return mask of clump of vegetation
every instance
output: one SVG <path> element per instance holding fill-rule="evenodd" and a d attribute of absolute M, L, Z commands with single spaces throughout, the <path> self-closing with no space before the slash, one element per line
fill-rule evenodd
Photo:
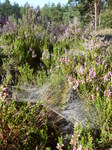
<path fill-rule="evenodd" d="M 100 17 L 101 21 L 101 28 L 112 28 L 112 16 L 111 18 L 112 14 L 112 10 L 111 9 L 107 9 L 107 10 L 102 12 Z"/>
<path fill-rule="evenodd" d="M 1 112 L 0 115 L 0 149 L 27 149 L 27 148 L 31 149 L 35 149 L 36 147 L 36 146 L 41 149 L 44 149 L 45 146 L 47 141 L 47 127 L 45 122 L 41 122 L 45 120 L 44 111 L 43 112 L 39 112 L 39 110 L 43 111 L 40 109 L 39 108 L 39 104 L 35 105 L 27 104 L 25 103 L 15 102 L 12 100 L 8 102 L 0 102 L 0 108 Z M 43 116 L 43 120 L 42 118 Z"/>

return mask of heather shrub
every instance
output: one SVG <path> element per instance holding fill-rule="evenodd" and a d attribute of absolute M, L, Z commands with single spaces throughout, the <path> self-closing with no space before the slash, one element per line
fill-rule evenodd
<path fill-rule="evenodd" d="M 58 74 L 53 74 L 52 72 L 52 74 L 48 80 L 47 83 L 48 81 L 48 86 L 46 92 L 46 101 L 47 99 L 46 103 L 48 100 L 48 104 L 50 104 L 53 108 L 53 106 L 58 108 L 59 107 L 60 109 L 60 105 L 62 108 L 66 102 L 66 95 L 68 91 L 69 87 L 68 83 L 67 85 L 67 80 L 66 76 L 65 76 L 62 74 L 61 73 L 57 75 Z"/>
<path fill-rule="evenodd" d="M 92 150 L 97 149 L 109 149 L 107 148 L 111 147 L 112 135 L 111 127 L 112 113 L 111 114 L 112 102 L 107 100 L 109 99 L 102 99 L 99 97 L 97 97 L 93 102 L 92 100 L 89 104 L 89 107 L 93 109 L 94 108 L 95 110 L 94 115 L 90 118 L 89 122 L 92 123 L 93 126 L 91 128 L 91 123 L 90 125 L 87 121 L 87 125 L 88 126 L 84 127 L 79 124 L 75 124 L 74 127 L 74 132 L 70 142 L 72 149 L 82 149 L 86 150 L 88 149 Z M 91 112 L 92 112 L 92 110 L 88 111 Z M 93 107 L 90 107 L 91 106 Z"/>
<path fill-rule="evenodd" d="M 82 40 L 80 44 L 76 44 L 73 48 L 75 47 L 75 48 L 73 52 L 75 52 L 70 54 L 66 52 L 65 54 L 58 59 L 57 58 L 56 69 L 54 70 L 55 74 L 55 75 L 60 73 L 65 75 L 66 79 L 65 78 L 66 82 L 68 77 L 68 83 L 69 85 L 73 85 L 73 89 L 78 92 L 79 95 L 81 99 L 85 100 L 86 103 L 87 101 L 87 106 L 86 110 L 90 117 L 88 121 L 87 122 L 88 127 L 83 127 L 79 125 L 74 130 L 73 138 L 71 139 L 71 143 L 72 149 L 106 149 L 110 147 L 111 147 L 112 135 L 112 130 L 111 132 L 112 124 L 111 126 L 112 115 L 111 111 L 112 107 L 112 66 L 111 57 L 112 55 L 111 50 L 111 46 L 112 44 L 110 40 L 110 42 L 104 41 L 104 39 L 103 38 L 99 39 L 93 35 L 92 35 L 87 39 Z M 64 141 L 57 143 L 57 148 L 60 149 L 64 147 Z M 83 52 L 79 51 L 77 54 L 77 49 L 82 51 Z"/>
<path fill-rule="evenodd" d="M 40 105 L 39 103 L 35 105 L 27 104 L 25 103 L 15 102 L 12 100 L 8 101 L 10 102 L 4 101 L 0 101 L 0 111 L 1 109 L 0 118 L 0 149 L 35 149 L 36 147 L 40 149 L 44 149 L 47 139 L 47 127 L 45 121 L 46 120 L 43 115 L 44 114 L 44 111 L 38 112 L 42 109 L 39 109 Z M 44 123 L 41 122 L 42 116 L 43 116 L 43 119 Z"/>
<path fill-rule="evenodd" d="M 41 59 L 42 55 L 42 54 L 45 50 L 45 46 L 48 50 L 48 53 L 52 53 L 52 40 L 50 41 L 47 35 L 48 35 L 47 30 L 42 30 L 36 22 L 37 10 L 35 10 L 29 7 L 26 7 L 26 13 L 23 17 L 22 20 L 19 21 L 18 25 L 16 25 L 12 22 L 9 20 L 6 24 L 3 29 L 4 30 L 0 38 L 1 44 L 1 53 L 3 57 L 2 56 L 3 67 L 6 72 L 10 72 L 14 79 L 16 74 L 16 78 L 17 78 L 19 70 L 18 69 L 19 67 L 24 65 L 27 63 L 30 67 L 34 69 L 34 73 L 38 71 L 36 70 L 41 70 L 42 66 L 46 71 L 50 66 L 50 57 L 49 55 L 48 64 L 45 64 L 43 60 Z M 40 34 L 41 32 L 41 36 Z"/>
<path fill-rule="evenodd" d="M 73 137 L 71 140 L 71 143 L 74 149 L 106 149 L 111 146 L 112 136 L 112 130 L 111 132 L 112 124 L 111 126 L 112 115 L 111 111 L 112 105 L 112 72 L 111 55 L 112 57 L 111 50 L 111 42 L 107 42 L 102 39 L 99 41 L 94 38 L 90 40 L 88 40 L 83 43 L 83 46 L 85 50 L 85 55 L 79 56 L 78 60 L 76 55 L 75 59 L 75 63 L 77 64 L 73 72 L 72 79 L 69 75 L 69 84 L 73 84 L 73 89 L 77 91 L 82 99 L 86 99 L 84 100 L 87 101 L 87 112 L 88 112 L 90 116 L 89 123 L 87 120 L 87 124 L 91 123 L 90 124 L 90 128 L 89 126 L 87 130 L 82 127 L 78 127 L 80 128 L 75 127 Z M 91 113 L 93 114 L 91 119 Z M 80 131 L 80 135 L 79 133 L 78 131 Z M 95 112 L 92 111 L 95 110 Z M 92 124 L 92 129 L 91 127 Z"/>
<path fill-rule="evenodd" d="M 46 83 L 49 77 L 49 75 L 47 75 L 46 70 L 43 69 L 43 70 L 37 72 L 36 78 L 36 82 L 35 83 L 39 86 L 41 86 Z"/>
<path fill-rule="evenodd" d="M 100 22 L 101 28 L 112 28 L 112 10 L 111 9 L 107 9 L 103 11 L 100 16 L 101 24 Z"/>
<path fill-rule="evenodd" d="M 35 76 L 33 72 L 33 69 L 30 68 L 30 65 L 29 67 L 27 63 L 22 66 L 18 67 L 19 74 L 18 77 L 18 84 L 23 84 L 21 85 L 26 84 L 33 84 L 33 82 L 35 78 Z"/>

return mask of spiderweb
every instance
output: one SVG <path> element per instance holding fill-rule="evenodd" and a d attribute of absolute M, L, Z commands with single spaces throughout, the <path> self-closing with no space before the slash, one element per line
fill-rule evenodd
<path fill-rule="evenodd" d="M 66 84 L 63 84 L 61 79 L 60 81 L 59 79 L 58 85 L 62 87 L 60 89 L 56 89 L 60 87 L 55 87 L 54 84 L 50 83 L 49 81 L 40 87 L 36 86 L 21 86 L 14 88 L 13 97 L 16 101 L 32 102 L 33 103 L 42 102 L 42 105 L 49 109 L 49 110 L 53 112 L 57 115 L 61 117 L 59 118 L 62 119 L 62 118 L 72 123 L 73 124 L 77 122 L 83 125 L 84 126 L 86 126 L 86 122 L 88 118 L 88 115 L 86 111 L 86 106 L 84 101 L 80 99 L 80 98 L 77 93 L 77 91 L 74 91 L 72 86 L 69 87 L 66 93 L 66 96 L 64 97 L 64 101 L 58 96 L 56 96 L 56 91 L 59 90 L 60 90 L 60 94 L 62 92 L 61 90 L 66 88 Z M 94 119 L 92 117 L 92 123 Z M 90 119 L 89 121 L 91 122 Z"/>

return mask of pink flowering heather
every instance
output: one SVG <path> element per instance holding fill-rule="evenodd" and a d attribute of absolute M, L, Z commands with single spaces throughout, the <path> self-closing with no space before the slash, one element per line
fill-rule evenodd
<path fill-rule="evenodd" d="M 100 90 L 99 89 L 98 85 L 96 88 L 96 91 Z"/>
<path fill-rule="evenodd" d="M 79 87 L 79 81 L 77 80 L 76 79 L 75 84 L 73 87 L 74 91 L 75 90 Z"/>
<path fill-rule="evenodd" d="M 74 145 L 74 138 L 73 134 L 70 142 L 71 145 Z"/>
<path fill-rule="evenodd" d="M 104 77 L 104 82 L 108 82 L 108 76 L 106 74 Z"/>
<path fill-rule="evenodd" d="M 97 54 L 95 52 L 94 57 L 97 57 Z"/>
<path fill-rule="evenodd" d="M 85 81 L 83 80 L 81 80 L 81 84 L 85 84 Z"/>
<path fill-rule="evenodd" d="M 60 148 L 60 144 L 58 142 L 56 148 L 59 150 Z"/>
<path fill-rule="evenodd" d="M 83 74 L 84 73 L 84 69 L 83 66 L 80 66 L 79 71 L 80 74 Z"/>
<path fill-rule="evenodd" d="M 104 91 L 104 96 L 107 96 L 108 98 L 112 98 L 112 91 L 111 93 L 110 89 Z"/>
<path fill-rule="evenodd" d="M 77 150 L 82 150 L 82 147 L 81 144 Z"/>
<path fill-rule="evenodd" d="M 108 74 L 104 76 L 104 82 L 108 82 L 110 79 L 112 84 L 112 73 L 110 71 L 107 73 Z"/>
<path fill-rule="evenodd" d="M 111 77 L 112 75 L 110 71 L 109 71 L 107 75 L 109 77 Z"/>
<path fill-rule="evenodd" d="M 65 56 L 65 62 L 68 67 L 70 61 L 68 57 Z"/>
<path fill-rule="evenodd" d="M 104 68 L 107 69 L 107 63 Z"/>
<path fill-rule="evenodd" d="M 111 77 L 111 86 L 112 84 L 112 75 Z"/>
<path fill-rule="evenodd" d="M 106 96 L 106 89 L 104 92 L 104 96 Z"/>
<path fill-rule="evenodd" d="M 72 83 L 72 81 L 71 77 L 68 77 L 68 82 L 71 86 Z"/>
<path fill-rule="evenodd" d="M 106 61 L 104 59 L 102 63 L 104 65 Z"/>
<path fill-rule="evenodd" d="M 92 82 L 92 79 L 96 78 L 95 77 L 95 73 L 94 68 L 92 68 L 89 73 L 90 77 L 90 82 Z"/>
<path fill-rule="evenodd" d="M 65 144 L 60 145 L 60 143 L 57 143 L 56 149 L 57 147 L 58 150 L 62 150 L 62 148 L 64 145 Z"/>
<path fill-rule="evenodd" d="M 79 82 L 80 81 L 76 80 L 76 85 L 77 89 L 79 86 Z"/>

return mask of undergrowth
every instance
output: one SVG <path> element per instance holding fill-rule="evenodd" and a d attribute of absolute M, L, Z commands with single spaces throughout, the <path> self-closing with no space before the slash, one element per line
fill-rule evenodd
<path fill-rule="evenodd" d="M 103 38 L 98 37 L 96 33 L 87 29 L 84 31 L 79 28 L 77 19 L 75 18 L 73 24 L 69 23 L 64 33 L 57 36 L 57 42 L 49 31 L 49 30 L 42 27 L 35 23 L 36 13 L 32 8 L 28 8 L 29 17 L 32 13 L 32 18 L 27 18 L 27 15 L 23 17 L 24 19 L 19 22 L 15 29 L 11 28 L 10 24 L 7 24 L 11 29 L 9 33 L 7 29 L 0 36 L 0 40 L 1 44 L 0 49 L 0 53 L 2 64 L 1 63 L 2 69 L 1 76 L 5 82 L 2 81 L 0 96 L 1 101 L 0 102 L 0 149 L 43 149 L 59 149 L 72 150 L 104 150 L 112 147 L 112 75 L 112 41 L 107 41 Z M 39 103 L 37 105 L 15 102 L 9 98 L 10 92 L 8 92 L 8 85 L 25 85 L 26 87 L 30 85 L 41 87 L 46 84 L 48 84 L 48 88 L 46 90 L 46 99 L 48 100 L 48 104 L 53 104 L 54 107 L 59 105 L 64 106 L 66 95 L 71 86 L 78 93 L 81 99 L 85 100 L 87 103 L 87 111 L 90 117 L 86 127 L 84 127 L 80 124 L 74 124 L 74 132 L 72 138 L 65 141 L 62 137 L 57 137 L 55 130 L 54 128 L 52 133 L 52 128 L 47 121 L 46 114 L 46 109 L 42 107 Z M 108 25 L 103 18 L 102 26 L 106 27 L 110 26 L 111 22 Z M 105 18 L 106 12 L 101 17 Z M 107 20 L 112 18 L 108 16 Z M 50 144 L 52 140 L 54 145 Z M 59 142 L 57 144 L 57 138 Z"/>

